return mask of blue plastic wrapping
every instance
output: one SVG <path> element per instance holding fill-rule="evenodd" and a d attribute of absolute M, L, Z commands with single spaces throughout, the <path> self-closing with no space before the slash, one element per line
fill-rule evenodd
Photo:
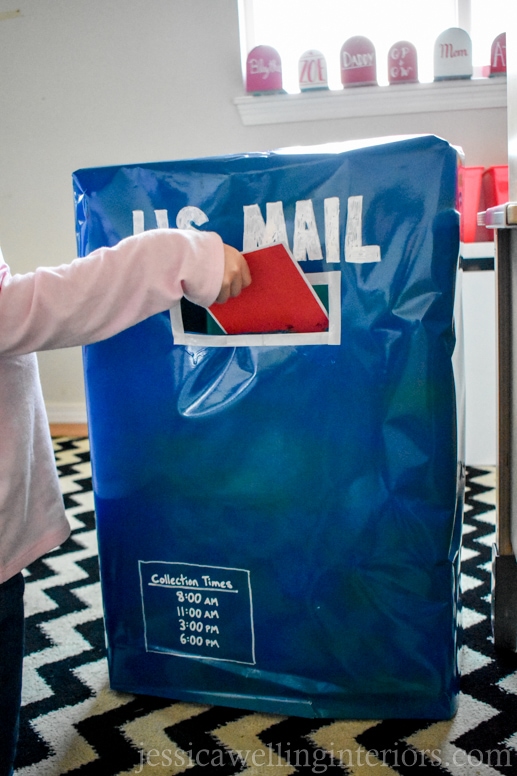
<path fill-rule="evenodd" d="M 455 347 L 454 309 L 459 243 L 458 215 L 455 210 L 457 152 L 434 135 L 347 145 L 81 170 L 74 174 L 79 255 L 141 230 L 167 225 L 212 230 L 240 250 L 284 239 L 329 310 L 330 331 L 317 334 L 225 335 L 212 327 L 205 311 L 189 304 L 151 318 L 113 338 L 84 348 L 84 361 L 110 679 L 113 689 L 275 713 L 337 718 L 448 718 L 455 712 L 458 687 L 457 649 L 458 578 L 464 471 L 453 354 Z"/>

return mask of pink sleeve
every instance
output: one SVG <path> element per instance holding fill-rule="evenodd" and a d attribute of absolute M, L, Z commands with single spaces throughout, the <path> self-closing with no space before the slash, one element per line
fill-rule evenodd
<path fill-rule="evenodd" d="M 22 354 L 34 351 L 88 344 L 110 337 L 152 315 L 170 308 L 184 295 L 193 302 L 206 307 L 213 303 L 220 290 L 224 268 L 224 253 L 222 239 L 215 233 L 190 230 L 154 229 L 125 239 L 112 248 L 101 248 L 82 259 L 54 268 L 40 268 L 32 273 L 11 276 L 6 265 L 0 265 L 0 354 Z"/>

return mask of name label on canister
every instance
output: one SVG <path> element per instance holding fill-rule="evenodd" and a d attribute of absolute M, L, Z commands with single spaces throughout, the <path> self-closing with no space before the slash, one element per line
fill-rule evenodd
<path fill-rule="evenodd" d="M 496 37 L 491 46 L 490 71 L 490 76 L 503 75 L 507 73 L 506 46 L 506 33 L 502 33 Z"/>
<path fill-rule="evenodd" d="M 282 92 L 282 68 L 280 56 L 276 50 L 270 46 L 260 45 L 251 50 L 247 58 L 246 81 L 246 92 L 255 94 L 266 92 Z"/>
<path fill-rule="evenodd" d="M 416 47 L 411 43 L 407 41 L 399 41 L 392 46 L 388 53 L 388 74 L 389 84 L 408 83 L 414 83 L 418 82 L 418 68 Z"/>
<path fill-rule="evenodd" d="M 341 51 L 341 80 L 344 87 L 372 85 L 377 85 L 376 64 L 376 52 L 373 44 L 368 38 L 361 36 L 354 36 L 346 41 L 343 45 Z"/>
<path fill-rule="evenodd" d="M 461 79 L 471 78 L 473 73 L 472 56 L 472 45 L 471 38 L 465 30 L 454 27 L 446 30 L 438 36 L 434 48 L 434 80 Z"/>
<path fill-rule="evenodd" d="M 299 85 L 301 92 L 306 91 L 322 89 L 328 89 L 328 82 L 326 61 L 324 56 L 320 51 L 311 49 L 303 53 L 299 60 L 298 66 L 299 78 Z"/>

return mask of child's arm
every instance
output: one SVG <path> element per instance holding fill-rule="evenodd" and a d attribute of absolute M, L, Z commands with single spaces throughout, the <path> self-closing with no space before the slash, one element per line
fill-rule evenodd
<path fill-rule="evenodd" d="M 247 265 L 241 253 L 225 245 L 217 234 L 191 230 L 155 229 L 123 240 L 113 248 L 100 248 L 86 257 L 55 268 L 41 268 L 32 273 L 10 276 L 7 266 L 0 268 L 0 354 L 20 354 L 40 350 L 87 344 L 110 337 L 156 313 L 169 309 L 184 295 L 195 303 L 206 306 L 235 294 L 247 283 Z"/>

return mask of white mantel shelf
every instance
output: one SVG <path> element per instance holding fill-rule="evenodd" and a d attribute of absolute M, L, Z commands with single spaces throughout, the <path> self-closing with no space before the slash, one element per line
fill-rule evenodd
<path fill-rule="evenodd" d="M 350 118 L 438 112 L 462 110 L 482 110 L 507 107 L 507 83 L 505 75 L 501 77 L 443 81 L 430 83 L 407 84 L 384 86 L 355 87 L 338 90 L 254 96 L 248 95 L 235 98 L 234 102 L 239 112 L 243 125 L 253 125 Z"/>

